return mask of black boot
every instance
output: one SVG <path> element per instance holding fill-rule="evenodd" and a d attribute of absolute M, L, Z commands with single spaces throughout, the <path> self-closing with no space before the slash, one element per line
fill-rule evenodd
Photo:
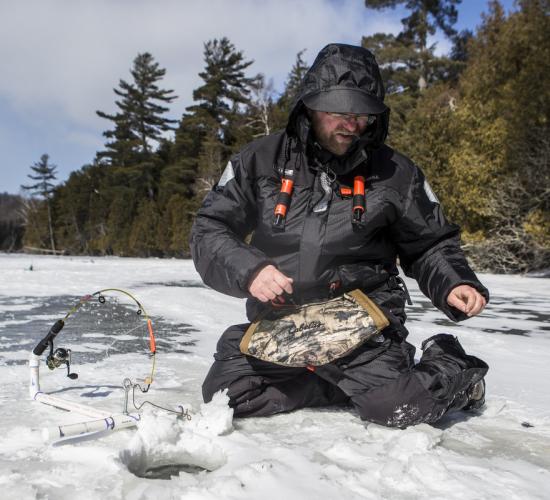
<path fill-rule="evenodd" d="M 422 344 L 423 355 L 420 364 L 431 366 L 441 373 L 441 392 L 447 396 L 455 394 L 454 401 L 463 400 L 462 406 L 470 404 L 470 399 L 478 396 L 478 391 L 474 394 L 473 387 L 482 380 L 488 370 L 488 365 L 479 358 L 466 354 L 456 337 L 448 334 L 439 334 L 425 340 Z M 472 398 L 468 393 L 472 388 Z M 476 401 L 483 400 L 483 395 Z"/>
<path fill-rule="evenodd" d="M 468 389 L 466 393 L 468 397 L 468 402 L 462 409 L 466 411 L 473 410 L 478 410 L 482 408 L 485 404 L 485 399 L 486 385 L 484 379 L 481 380 L 471 385 Z"/>

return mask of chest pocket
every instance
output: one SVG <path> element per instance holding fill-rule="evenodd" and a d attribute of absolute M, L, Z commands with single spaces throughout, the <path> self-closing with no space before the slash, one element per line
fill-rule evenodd
<path fill-rule="evenodd" d="M 389 223 L 388 208 L 377 192 L 368 190 L 366 194 L 366 209 L 361 218 L 361 224 L 353 224 L 353 198 L 342 198 L 334 194 L 328 211 L 327 228 L 322 250 L 322 254 L 326 256 L 347 256 L 356 258 L 377 260 L 386 258 L 394 253 L 394 247 L 387 235 L 387 227 Z"/>
<path fill-rule="evenodd" d="M 285 222 L 279 229 L 275 228 L 274 231 L 278 233 L 286 232 L 289 226 L 292 228 L 299 224 L 307 212 L 307 208 L 312 192 L 307 179 L 299 173 L 292 179 L 293 183 L 287 205 Z M 282 187 L 282 180 L 277 176 L 259 178 L 256 185 L 257 189 L 256 193 L 258 221 L 265 227 L 272 226 L 275 219 L 275 209 L 279 201 L 279 197 Z"/>
<path fill-rule="evenodd" d="M 304 222 L 307 212 L 308 201 L 311 193 L 310 188 L 300 183 L 294 184 L 283 228 L 274 228 L 275 209 L 281 188 L 281 181 L 276 177 L 258 179 L 256 196 L 257 206 L 257 224 L 251 243 L 272 258 L 298 251 Z"/>

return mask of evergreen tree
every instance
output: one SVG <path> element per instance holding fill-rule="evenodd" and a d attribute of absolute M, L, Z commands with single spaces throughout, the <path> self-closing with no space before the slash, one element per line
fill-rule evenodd
<path fill-rule="evenodd" d="M 53 202 L 56 216 L 56 241 L 63 246 L 64 250 L 71 253 L 102 254 L 109 254 L 106 226 L 112 198 L 117 196 L 116 187 L 117 181 L 113 174 L 115 169 L 107 169 L 98 164 L 84 166 L 70 175 L 66 182 L 57 188 Z M 123 226 L 118 226 L 117 231 L 124 231 Z"/>
<path fill-rule="evenodd" d="M 51 181 L 56 180 L 56 170 L 57 166 L 49 163 L 49 155 L 43 154 L 38 162 L 35 162 L 30 168 L 36 175 L 28 174 L 29 179 L 37 182 L 34 184 L 26 186 L 21 186 L 24 190 L 28 191 L 33 195 L 40 197 L 45 203 L 47 210 L 47 215 L 49 238 L 52 252 L 56 252 L 53 226 L 51 200 L 56 186 Z"/>
<path fill-rule="evenodd" d="M 164 105 L 172 102 L 176 97 L 171 90 L 162 89 L 157 84 L 165 76 L 166 70 L 160 67 L 151 54 L 146 52 L 137 56 L 134 60 L 131 72 L 133 81 L 129 83 L 121 79 L 118 87 L 113 90 L 120 99 L 114 101 L 119 111 L 113 115 L 101 111 L 97 111 L 98 116 L 114 122 L 114 129 L 104 132 L 104 136 L 112 140 L 106 143 L 106 151 L 98 152 L 98 158 L 107 160 L 109 164 L 125 166 L 150 158 L 152 145 L 160 141 L 163 133 L 174 129 L 171 124 L 177 122 L 163 116 L 169 109 Z"/>
<path fill-rule="evenodd" d="M 310 66 L 304 61 L 303 56 L 306 49 L 303 49 L 297 53 L 294 63 L 289 72 L 285 81 L 284 89 L 272 109 L 271 114 L 272 130 L 282 129 L 286 127 L 289 114 L 293 105 L 303 78 Z"/>
<path fill-rule="evenodd" d="M 303 49 L 297 53 L 295 61 L 287 77 L 284 90 L 280 97 L 278 103 L 283 113 L 288 115 L 293 104 L 303 79 L 310 66 L 303 60 L 303 55 L 307 49 Z"/>
<path fill-rule="evenodd" d="M 546 0 L 522 0 L 517 3 L 519 10 L 506 18 L 501 4 L 491 1 L 490 10 L 469 49 L 469 63 L 460 81 L 461 99 L 458 103 L 457 115 L 462 129 L 461 142 L 465 148 L 459 148 L 450 159 L 450 167 L 458 171 L 465 162 L 478 167 L 472 174 L 472 181 L 480 185 L 481 197 L 471 201 L 474 208 L 483 202 L 488 212 L 483 229 L 484 241 L 472 254 L 481 267 L 507 272 L 520 271 L 550 266 L 550 174 L 548 157 L 550 153 L 550 89 L 547 83 L 550 77 L 550 2 Z M 479 177 L 487 172 L 486 180 Z"/>
<path fill-rule="evenodd" d="M 412 156 L 424 168 L 450 219 L 461 224 L 465 248 L 476 267 L 481 270 L 504 272 L 520 272 L 550 267 L 550 129 L 550 91 L 546 83 L 550 77 L 550 21 L 548 0 L 525 0 L 518 3 L 519 9 L 507 18 L 499 2 L 492 2 L 489 14 L 484 16 L 483 24 L 468 44 L 467 65 L 456 88 L 441 84 L 429 88 L 418 100 L 414 110 L 414 118 L 407 122 L 397 137 L 399 149 Z"/>
<path fill-rule="evenodd" d="M 232 43 L 225 37 L 220 40 L 216 39 L 205 42 L 204 49 L 205 69 L 199 75 L 205 83 L 193 91 L 193 99 L 197 103 L 187 108 L 189 115 L 189 124 L 195 126 L 201 137 L 201 148 L 198 161 L 198 191 L 208 191 L 219 178 L 232 151 L 235 146 L 236 140 L 233 132 L 235 122 L 239 122 L 239 116 L 249 101 L 249 95 L 256 79 L 245 76 L 245 71 L 254 61 L 245 61 L 242 51 L 237 51 Z"/>
<path fill-rule="evenodd" d="M 95 112 L 100 116 L 112 120 L 115 125 L 114 130 L 108 130 L 103 132 L 103 136 L 109 139 L 105 144 L 106 150 L 96 152 L 96 161 L 100 163 L 105 163 L 111 165 L 130 166 L 139 162 L 142 156 L 139 145 L 139 138 L 132 129 L 129 117 L 121 113 L 114 115 L 108 115 L 100 111 Z"/>
<path fill-rule="evenodd" d="M 295 62 L 288 75 L 283 95 L 283 99 L 286 99 L 291 105 L 295 99 L 304 77 L 310 66 L 303 60 L 303 55 L 307 49 L 303 49 L 297 53 Z"/>
<path fill-rule="evenodd" d="M 402 20 L 403 29 L 397 37 L 385 34 L 377 34 L 363 39 L 363 46 L 370 49 L 378 56 L 377 44 L 382 46 L 385 50 L 380 64 L 388 64 L 394 72 L 403 74 L 403 65 L 407 70 L 409 78 L 414 75 L 416 82 L 408 82 L 400 88 L 409 88 L 422 91 L 432 82 L 450 78 L 456 74 L 458 66 L 449 58 L 435 56 L 434 51 L 435 46 L 428 46 L 428 35 L 432 35 L 440 28 L 447 37 L 452 38 L 457 34 L 453 26 L 456 22 L 458 13 L 455 6 L 462 0 L 365 0 L 365 7 L 377 9 L 393 8 L 400 4 L 405 4 L 406 8 L 410 10 L 410 15 Z"/>
<path fill-rule="evenodd" d="M 108 205 L 108 211 L 96 224 L 94 235 L 95 237 L 91 244 L 95 250 L 103 254 L 127 255 L 131 255 L 130 246 L 130 235 L 133 224 L 137 216 L 137 194 L 136 190 L 123 184 L 120 180 L 116 185 L 108 190 L 102 191 Z"/>
<path fill-rule="evenodd" d="M 157 238 L 164 251 L 165 255 L 177 257 L 190 257 L 189 240 L 189 236 L 195 214 L 199 206 L 196 199 L 186 198 L 179 194 L 174 194 L 168 201 L 165 206 L 162 216 L 162 220 L 157 229 Z"/>
<path fill-rule="evenodd" d="M 450 56 L 453 61 L 459 61 L 465 63 L 468 59 L 468 44 L 473 38 L 473 32 L 470 30 L 462 30 L 461 32 L 456 34 L 453 38 L 453 45 Z"/>
<path fill-rule="evenodd" d="M 385 86 L 387 94 L 400 93 L 404 91 L 417 90 L 417 83 L 420 75 L 418 70 L 419 66 L 418 55 L 413 47 L 404 43 L 397 37 L 391 34 L 385 33 L 375 33 L 374 35 L 362 37 L 362 46 L 368 49 L 374 54 L 379 65 L 381 73 Z"/>
<path fill-rule="evenodd" d="M 180 195 L 185 199 L 194 197 L 195 191 L 194 185 L 198 169 L 198 160 L 200 153 L 204 132 L 195 118 L 189 114 L 184 114 L 176 132 L 174 144 L 171 145 L 170 152 L 161 173 L 159 187 L 159 203 L 162 209 L 164 208 L 173 195 Z"/>
<path fill-rule="evenodd" d="M 416 116 L 419 96 L 429 87 L 444 82 L 455 82 L 464 66 L 464 62 L 454 58 L 435 56 L 435 45 L 428 46 L 427 37 L 439 28 L 458 45 L 459 41 L 453 28 L 457 15 L 455 6 L 461 0 L 365 0 L 366 7 L 378 9 L 391 8 L 403 3 L 410 11 L 410 15 L 402 20 L 403 30 L 397 36 L 385 33 L 376 33 L 362 38 L 362 46 L 372 51 L 375 55 L 380 66 L 383 79 L 386 85 L 387 95 L 387 103 L 392 111 L 392 117 L 388 140 L 394 147 L 401 147 L 407 140 L 409 121 Z"/>
<path fill-rule="evenodd" d="M 138 206 L 137 213 L 133 220 L 129 236 L 128 249 L 130 255 L 134 255 L 148 257 L 161 255 L 157 233 L 160 227 L 161 217 L 156 202 L 152 200 L 142 200 Z M 161 229 L 166 230 L 166 228 Z"/>
<path fill-rule="evenodd" d="M 187 111 L 199 118 L 211 118 L 219 125 L 221 134 L 221 127 L 230 119 L 234 104 L 248 104 L 250 89 L 256 79 L 245 77 L 245 71 L 254 61 L 245 61 L 242 51 L 237 51 L 233 44 L 225 37 L 221 39 L 210 40 L 204 44 L 204 51 L 205 69 L 198 74 L 205 83 L 193 91 L 193 98 L 197 103 L 187 108 Z"/>
<path fill-rule="evenodd" d="M 90 197 L 93 196 L 93 187 L 84 168 L 71 173 L 68 180 L 57 189 L 55 198 L 56 210 L 56 241 L 67 251 L 74 253 L 88 252 L 88 237 L 85 230 L 86 221 L 89 217 Z"/>

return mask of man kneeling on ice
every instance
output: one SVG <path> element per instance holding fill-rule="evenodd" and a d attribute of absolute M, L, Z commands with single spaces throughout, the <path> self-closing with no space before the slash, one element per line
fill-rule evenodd
<path fill-rule="evenodd" d="M 304 78 L 285 130 L 253 141 L 231 159 L 217 185 L 207 195 L 195 221 L 190 240 L 194 262 L 205 283 L 220 292 L 237 297 L 247 297 L 247 314 L 252 323 L 230 326 L 219 340 L 214 362 L 203 384 L 203 398 L 209 402 L 216 391 L 226 389 L 236 417 L 265 416 L 306 407 L 352 404 L 362 418 L 382 425 L 402 427 L 423 422 L 432 423 L 452 409 L 479 409 L 484 402 L 486 363 L 464 352 L 456 337 L 442 333 L 423 341 L 421 362 L 414 364 L 414 346 L 406 342 L 405 301 L 410 299 L 396 265 L 397 257 L 406 275 L 416 279 L 423 293 L 452 320 L 459 321 L 481 313 L 490 296 L 467 263 L 459 244 L 459 227 L 446 221 L 439 203 L 420 169 L 403 155 L 384 144 L 389 125 L 389 108 L 383 103 L 385 92 L 377 63 L 368 49 L 333 43 L 321 51 Z"/>

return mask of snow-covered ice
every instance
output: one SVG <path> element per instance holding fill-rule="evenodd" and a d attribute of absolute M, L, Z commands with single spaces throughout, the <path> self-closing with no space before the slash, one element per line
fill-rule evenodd
<path fill-rule="evenodd" d="M 550 279 L 513 276 L 480 275 L 493 297 L 483 315 L 455 325 L 430 305 L 411 280 L 407 281 L 414 303 L 409 309 L 409 341 L 419 347 L 423 338 L 445 331 L 457 335 L 467 351 L 489 362 L 487 406 L 481 414 L 456 413 L 445 417 L 437 426 L 419 425 L 403 430 L 386 428 L 361 421 L 356 413 L 348 409 L 308 409 L 267 418 L 233 419 L 225 394 L 219 393 L 209 405 L 201 402 L 201 383 L 210 365 L 218 337 L 227 325 L 245 321 L 243 301 L 223 296 L 203 286 L 190 261 L 178 260 L 66 257 L 44 257 L 0 254 L 0 374 L 5 387 L 0 393 L 0 415 L 3 428 L 0 438 L 0 486 L 3 498 L 23 500 L 31 498 L 69 499 L 155 499 L 162 498 L 203 499 L 421 499 L 544 499 L 550 496 L 550 362 Z M 133 291 L 158 326 L 157 378 L 146 396 L 136 393 L 139 403 L 145 399 L 169 408 L 185 407 L 193 419 L 182 419 L 145 405 L 138 428 L 53 444 L 43 443 L 41 428 L 83 421 L 83 417 L 28 400 L 28 354 L 54 321 L 63 316 L 81 296 L 109 286 Z M 79 342 L 62 331 L 55 345 L 71 348 L 76 358 L 72 369 L 80 374 L 78 380 L 69 380 L 64 369 L 51 372 L 41 365 L 42 390 L 64 398 L 119 413 L 123 407 L 122 379 L 143 372 L 148 359 L 133 351 L 102 356 L 114 339 L 99 327 L 86 333 Z"/>

